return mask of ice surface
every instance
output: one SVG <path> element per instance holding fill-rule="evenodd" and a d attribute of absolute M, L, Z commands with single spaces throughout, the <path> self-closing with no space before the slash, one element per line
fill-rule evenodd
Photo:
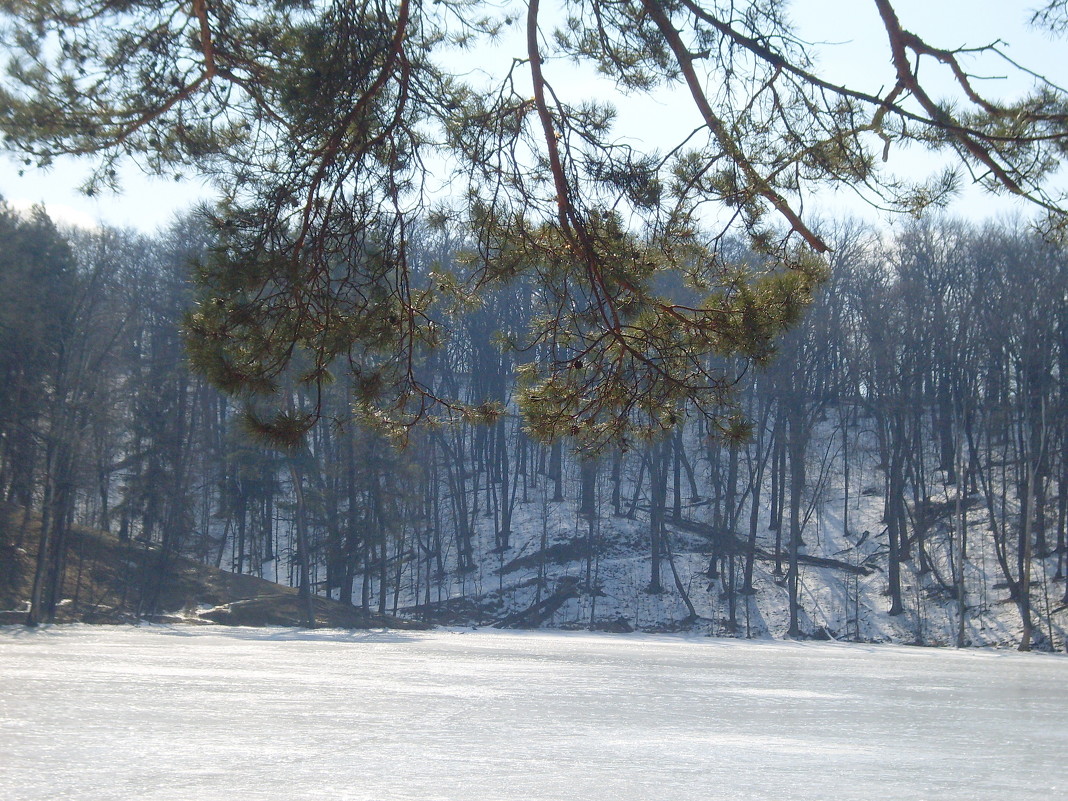
<path fill-rule="evenodd" d="M 77 626 L 40 629 L 0 628 L 0 798 L 9 801 L 92 799 L 211 801 L 322 799 L 493 801 L 563 799 L 626 801 L 786 799 L 1015 799 L 1060 798 L 1068 788 L 1068 659 L 1059 656 L 787 642 L 753 642 L 665 636 L 441 631 L 419 633 Z"/>

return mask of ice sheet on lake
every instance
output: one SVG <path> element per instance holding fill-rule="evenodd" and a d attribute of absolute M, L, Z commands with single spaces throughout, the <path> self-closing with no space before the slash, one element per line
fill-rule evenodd
<path fill-rule="evenodd" d="M 1068 658 L 1046 655 L 642 636 L 444 631 L 418 633 L 78 626 L 42 629 L 0 628 L 0 798 L 9 801 L 41 799 L 219 801 L 326 799 L 489 801 L 575 799 L 586 801 L 854 799 L 1049 799 L 1068 791 Z"/>

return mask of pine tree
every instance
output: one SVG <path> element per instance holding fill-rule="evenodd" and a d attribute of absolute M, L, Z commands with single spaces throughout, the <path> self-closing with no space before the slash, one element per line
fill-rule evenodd
<path fill-rule="evenodd" d="M 727 430 L 736 414 L 730 380 L 710 354 L 765 362 L 778 335 L 797 320 L 820 277 L 827 244 L 801 211 L 802 197 L 812 187 L 850 187 L 879 205 L 914 212 L 942 203 L 959 184 L 953 170 L 918 184 L 897 179 L 882 163 L 889 154 L 916 145 L 946 153 L 993 189 L 1022 196 L 1044 211 L 1050 232 L 1064 227 L 1065 213 L 1050 185 L 1067 138 L 1065 94 L 1049 82 L 1010 101 L 987 97 L 972 78 L 968 60 L 998 47 L 943 49 L 907 29 L 890 0 L 875 0 L 889 48 L 891 81 L 876 94 L 823 79 L 789 24 L 782 0 L 727 4 L 704 0 L 590 0 L 555 10 L 535 0 L 498 5 L 477 0 L 276 2 L 268 9 L 235 0 L 108 3 L 83 9 L 29 0 L 0 11 L 0 38 L 14 58 L 0 86 L 0 125 L 7 148 L 39 167 L 66 153 L 96 157 L 90 193 L 116 183 L 116 165 L 129 157 L 158 175 L 193 171 L 213 177 L 223 201 L 213 215 L 220 247 L 198 272 L 199 301 L 187 324 L 193 366 L 224 390 L 254 398 L 249 423 L 291 447 L 321 414 L 321 403 L 292 415 L 285 400 L 300 386 L 318 397 L 340 369 L 354 377 L 356 412 L 392 436 L 428 415 L 496 420 L 501 409 L 438 396 L 419 374 L 419 362 L 444 339 L 458 310 L 478 304 L 486 289 L 523 275 L 533 278 L 537 314 L 517 345 L 541 356 L 525 364 L 519 402 L 536 437 L 570 435 L 593 445 L 674 427 L 680 405 L 689 404 Z M 602 99 L 565 96 L 566 58 L 592 66 L 616 86 L 622 102 L 681 86 L 691 99 L 701 125 L 665 151 L 618 144 L 613 107 Z M 411 239 L 420 220 L 467 234 L 472 245 L 459 270 L 417 269 Z M 456 49 L 481 47 L 516 27 L 523 32 L 498 74 L 482 80 L 451 64 Z M 921 77 L 921 65 L 945 67 L 957 97 L 936 101 Z M 1064 19 L 1062 4 L 1052 3 L 1034 15 L 1056 33 Z M 737 235 L 760 259 L 736 263 L 724 245 Z"/>

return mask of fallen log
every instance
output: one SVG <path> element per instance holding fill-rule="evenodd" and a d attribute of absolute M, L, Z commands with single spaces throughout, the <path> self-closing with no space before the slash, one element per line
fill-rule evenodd
<path fill-rule="evenodd" d="M 746 541 L 727 531 L 716 529 L 708 524 L 668 515 L 666 521 L 670 525 L 680 530 L 706 537 L 720 554 L 746 554 L 748 547 Z M 797 560 L 799 564 L 834 569 L 857 575 L 867 576 L 875 572 L 872 568 L 863 564 L 858 565 L 827 557 L 821 557 L 798 553 Z M 754 551 L 755 557 L 764 561 L 776 560 L 775 554 L 757 547 Z M 785 561 L 788 557 L 784 554 L 780 558 Z"/>
<path fill-rule="evenodd" d="M 495 628 L 538 628 L 567 601 L 579 595 L 579 579 L 575 577 L 563 577 L 557 583 L 556 588 L 552 594 L 524 610 L 510 614 L 491 624 Z"/>

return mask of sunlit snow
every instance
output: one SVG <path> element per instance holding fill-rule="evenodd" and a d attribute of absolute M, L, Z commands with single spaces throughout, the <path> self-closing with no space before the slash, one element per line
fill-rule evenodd
<path fill-rule="evenodd" d="M 42 629 L 0 628 L 0 798 L 9 801 L 73 799 L 267 800 L 328 799 L 491 801 L 565 799 L 625 801 L 743 799 L 1049 799 L 1068 791 L 1068 658 L 1048 655 L 638 635 L 481 631 L 373 632 L 79 626 Z"/>

